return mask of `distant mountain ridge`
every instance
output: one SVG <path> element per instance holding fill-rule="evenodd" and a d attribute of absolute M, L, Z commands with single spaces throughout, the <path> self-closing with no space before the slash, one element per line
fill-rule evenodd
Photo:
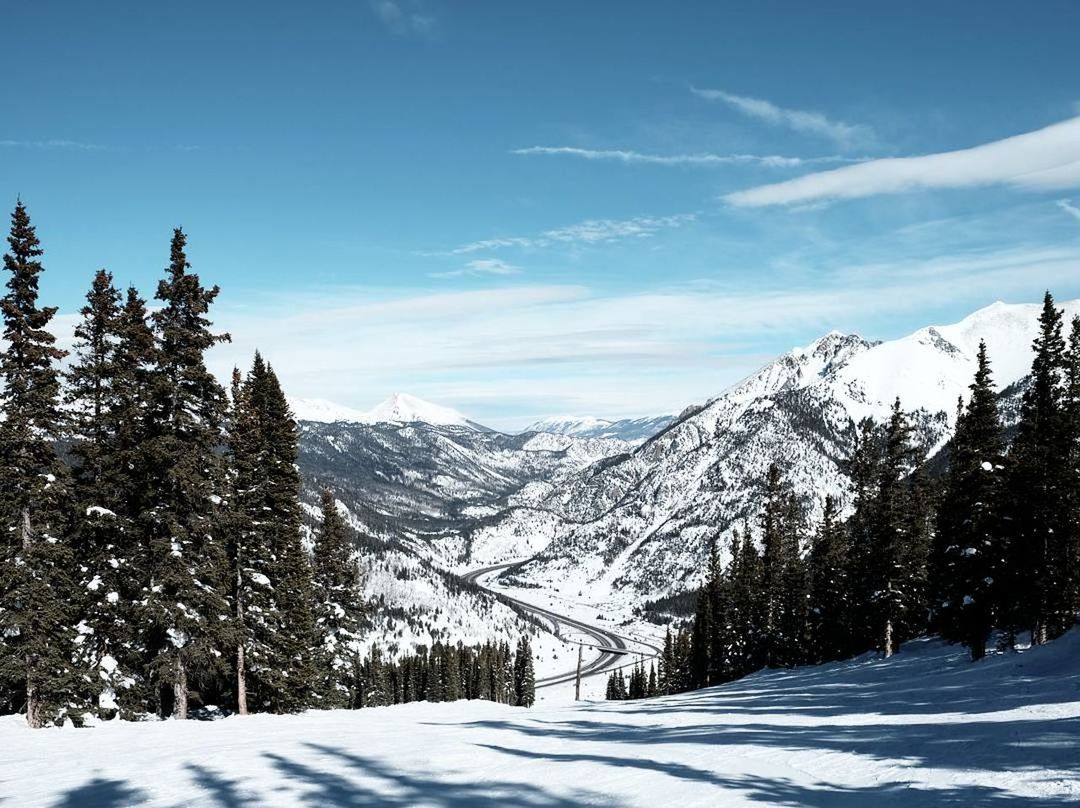
<path fill-rule="evenodd" d="M 426 401 L 406 393 L 399 392 L 392 395 L 371 410 L 364 411 L 342 406 L 323 399 L 290 398 L 289 403 L 297 420 L 302 422 L 371 424 L 390 423 L 425 423 L 438 426 L 453 426 L 484 432 L 491 430 L 469 419 L 454 409 Z"/>
<path fill-rule="evenodd" d="M 925 327 L 897 340 L 877 342 L 835 332 L 782 355 L 699 408 L 690 410 L 657 436 L 627 454 L 587 468 L 528 503 L 542 528 L 553 537 L 548 546 L 509 577 L 520 583 L 571 593 L 589 592 L 596 603 L 614 600 L 634 601 L 687 589 L 698 581 L 708 539 L 724 535 L 757 512 L 761 482 L 770 463 L 777 461 L 815 519 L 827 493 L 846 500 L 849 481 L 843 465 L 851 450 L 855 424 L 864 417 L 883 422 L 897 397 L 911 415 L 920 439 L 931 450 L 942 446 L 951 434 L 958 398 L 966 397 L 974 372 L 979 339 L 986 339 L 998 390 L 1020 381 L 1029 371 L 1040 305 L 994 303 L 953 325 Z M 505 515 L 507 533 L 523 531 L 521 512 L 513 510 Z M 1067 318 L 1080 313 L 1080 300 L 1063 303 Z M 497 523 L 488 529 L 496 537 L 501 529 Z"/>
<path fill-rule="evenodd" d="M 640 443 L 658 433 L 675 421 L 675 415 L 661 415 L 630 419 L 611 420 L 587 416 L 554 416 L 541 419 L 528 426 L 523 432 L 535 432 L 591 438 L 602 438 L 623 440 L 632 443 Z"/>

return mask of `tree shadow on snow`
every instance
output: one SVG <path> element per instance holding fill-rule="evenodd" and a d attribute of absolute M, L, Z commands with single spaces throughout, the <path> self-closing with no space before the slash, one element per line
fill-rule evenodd
<path fill-rule="evenodd" d="M 587 755 L 568 753 L 545 753 L 481 744 L 485 748 L 514 756 L 549 763 L 584 762 L 661 773 L 679 779 L 703 782 L 722 788 L 727 794 L 717 794 L 717 806 L 737 796 L 772 805 L 797 806 L 808 808 L 864 808 L 871 805 L 875 808 L 931 806 L 989 806 L 1008 805 L 1020 808 L 1049 808 L 1062 804 L 1059 798 L 1020 797 L 1010 792 L 987 786 L 965 786 L 929 789 L 907 782 L 880 783 L 867 787 L 848 787 L 822 783 L 798 783 L 785 778 L 766 778 L 749 775 L 726 776 L 682 764 L 639 758 L 624 758 L 608 755 Z M 656 793 L 641 794 L 647 800 L 654 800 Z"/>
<path fill-rule="evenodd" d="M 120 780 L 113 780 L 96 777 L 88 782 L 66 793 L 62 799 L 55 804 L 54 808 L 118 808 L 138 804 L 146 799 L 146 795 L 140 790 Z"/>
<path fill-rule="evenodd" d="M 388 767 L 380 762 L 317 744 L 307 743 L 306 747 L 326 758 L 329 766 L 316 766 L 270 753 L 264 755 L 280 773 L 294 784 L 309 788 L 298 800 L 303 804 L 323 806 L 330 805 L 346 808 L 404 808 L 421 804 L 443 808 L 504 808 L 509 805 L 524 808 L 570 808 L 581 805 L 614 806 L 614 802 L 595 792 L 577 791 L 570 797 L 560 796 L 532 784 L 508 781 L 469 783 L 457 783 L 442 779 L 424 777 Z M 372 780 L 379 787 L 377 792 L 372 790 Z"/>
<path fill-rule="evenodd" d="M 205 800 L 213 800 L 213 803 L 224 808 L 241 808 L 260 804 L 258 798 L 244 793 L 240 781 L 229 779 L 207 767 L 192 763 L 188 763 L 185 767 L 192 775 L 195 781 L 203 790 L 199 797 Z"/>

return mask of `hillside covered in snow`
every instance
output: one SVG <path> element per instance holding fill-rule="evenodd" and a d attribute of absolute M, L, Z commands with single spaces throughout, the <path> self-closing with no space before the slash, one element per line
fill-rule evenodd
<path fill-rule="evenodd" d="M 238 716 L 212 722 L 112 722 L 87 730 L 28 730 L 18 716 L 0 721 L 0 744 L 6 751 L 0 800 L 27 808 L 202 805 L 213 806 L 430 806 L 434 808 L 568 808 L 580 805 L 652 808 L 659 804 L 694 807 L 784 805 L 811 806 L 1009 806 L 1048 808 L 1080 800 L 1080 760 L 1076 753 L 1080 727 L 1080 632 L 1075 630 L 1054 643 L 1018 654 L 1001 654 L 972 665 L 961 650 L 930 639 L 914 643 L 889 661 L 868 657 L 824 666 L 758 673 L 732 684 L 643 701 L 540 705 L 528 710 L 488 702 L 420 703 L 362 710 Z"/>

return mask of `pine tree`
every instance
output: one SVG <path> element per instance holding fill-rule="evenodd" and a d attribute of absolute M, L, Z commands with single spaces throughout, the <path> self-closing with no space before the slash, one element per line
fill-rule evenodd
<path fill-rule="evenodd" d="M 1065 492 L 1065 529 L 1068 535 L 1063 540 L 1067 562 L 1065 568 L 1064 584 L 1067 610 L 1073 614 L 1080 612 L 1080 316 L 1074 316 L 1071 322 L 1066 361 L 1064 412 L 1064 437 L 1067 453 L 1064 488 Z"/>
<path fill-rule="evenodd" d="M 4 384 L 0 399 L 4 419 L 0 426 L 0 604 L 0 675 L 10 707 L 25 702 L 28 725 L 36 728 L 59 719 L 75 687 L 72 659 L 73 583 L 70 572 L 74 562 L 71 549 L 62 533 L 65 498 L 65 472 L 54 447 L 64 425 L 59 409 L 60 381 L 55 362 L 64 357 L 48 327 L 57 309 L 38 305 L 38 286 L 43 252 L 24 205 L 19 200 L 12 215 L 8 251 L 4 256 L 7 292 L 0 301 L 5 346 L 0 356 L 0 371 Z"/>
<path fill-rule="evenodd" d="M 235 647 L 233 609 L 229 601 L 229 566 L 226 548 L 221 536 L 218 504 L 225 490 L 224 468 L 218 453 L 226 405 L 224 392 L 205 365 L 204 353 L 228 336 L 212 334 L 207 313 L 218 293 L 217 287 L 205 290 L 186 259 L 186 236 L 177 228 L 173 236 L 167 277 L 159 283 L 156 297 L 163 303 L 152 315 L 157 337 L 146 447 L 151 475 L 147 482 L 152 499 L 142 518 L 150 550 L 152 575 L 146 598 L 146 614 L 153 628 L 150 640 L 151 669 L 157 681 L 171 689 L 161 691 L 161 709 L 180 719 L 187 718 L 190 688 L 224 673 L 226 663 L 220 649 Z"/>
<path fill-rule="evenodd" d="M 514 688 L 515 698 L 514 703 L 518 706 L 531 707 L 535 702 L 535 684 L 534 667 L 531 646 L 526 635 L 519 639 L 514 662 Z"/>
<path fill-rule="evenodd" d="M 914 561 L 913 538 L 909 530 L 911 504 L 906 479 L 912 467 L 911 427 L 898 399 L 894 404 L 884 437 L 884 452 L 878 475 L 872 525 L 874 542 L 869 561 L 872 619 L 878 632 L 877 645 L 887 658 L 895 653 L 906 638 L 905 627 L 911 622 L 907 607 L 917 599 L 916 585 L 917 573 L 910 568 Z"/>
<path fill-rule="evenodd" d="M 338 703 L 341 694 L 347 692 L 347 674 L 353 654 L 352 646 L 359 638 L 365 611 L 358 565 L 349 538 L 347 526 L 336 506 L 336 502 L 330 491 L 324 491 L 321 498 L 322 524 L 316 536 L 314 556 L 314 592 L 316 608 L 316 628 L 324 654 L 318 690 L 329 707 Z"/>
<path fill-rule="evenodd" d="M 100 717 L 108 718 L 120 711 L 129 716 L 146 711 L 146 705 L 139 626 L 139 602 L 144 581 L 138 536 L 125 497 L 131 471 L 121 438 L 133 428 L 122 421 L 133 414 L 124 405 L 133 369 L 120 363 L 125 334 L 120 292 L 112 285 L 112 276 L 104 270 L 97 271 L 75 332 L 76 358 L 68 372 L 66 398 L 69 406 L 72 441 L 74 515 L 71 535 L 80 574 L 78 591 L 82 593 L 79 656 L 81 666 L 94 689 Z"/>
<path fill-rule="evenodd" d="M 945 477 L 944 497 L 938 511 L 934 553 L 934 585 L 937 629 L 949 640 L 966 643 L 974 660 L 982 658 L 997 613 L 995 581 L 1006 573 L 1000 508 L 1004 492 L 1004 441 L 985 343 L 980 343 L 976 372 L 966 410 L 960 414 L 952 441 L 949 467 Z"/>
<path fill-rule="evenodd" d="M 1069 449 L 1064 428 L 1062 379 L 1065 368 L 1065 343 L 1062 331 L 1062 315 L 1047 291 L 1039 319 L 1039 333 L 1033 344 L 1034 354 L 1030 386 L 1024 395 L 1017 435 L 1010 455 L 1009 496 L 1010 504 L 1006 527 L 1009 550 L 1008 579 L 1003 592 L 1003 601 L 1012 605 L 1007 623 L 1014 629 L 1027 628 L 1031 630 L 1033 644 L 1042 643 L 1072 623 L 1064 593 L 1068 564 L 1066 543 L 1069 530 L 1064 522 L 1067 509 L 1066 482 Z"/>
<path fill-rule="evenodd" d="M 237 649 L 238 690 L 249 691 L 262 709 L 273 712 L 291 712 L 310 706 L 318 673 L 311 567 L 301 542 L 300 481 L 297 469 L 298 435 L 281 387 L 272 369 L 257 352 L 251 370 L 242 384 L 235 373 L 229 433 L 233 479 L 230 540 L 236 614 L 243 638 Z M 242 711 L 247 711 L 243 699 L 238 699 Z"/>
<path fill-rule="evenodd" d="M 837 502 L 832 496 L 826 496 L 822 520 L 812 542 L 808 564 L 809 592 L 808 623 L 809 643 L 809 661 L 816 662 L 834 661 L 847 657 L 855 650 L 851 644 L 851 589 L 848 575 L 849 545 L 847 533 L 839 518 Z"/>

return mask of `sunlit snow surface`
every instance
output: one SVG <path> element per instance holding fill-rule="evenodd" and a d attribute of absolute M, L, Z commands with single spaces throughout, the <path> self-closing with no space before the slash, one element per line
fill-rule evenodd
<path fill-rule="evenodd" d="M 997 655 L 975 665 L 967 662 L 962 652 L 931 640 L 912 643 L 890 662 L 869 658 L 829 666 L 760 674 L 719 688 L 649 701 L 512 708 L 479 701 L 282 716 L 233 717 L 215 722 L 115 723 L 84 730 L 29 730 L 14 717 L 0 721 L 0 801 L 7 806 L 56 806 L 372 806 L 458 808 L 601 806 L 871 806 L 1057 806 L 1080 797 L 1080 631 L 1056 643 L 1017 655 Z"/>

